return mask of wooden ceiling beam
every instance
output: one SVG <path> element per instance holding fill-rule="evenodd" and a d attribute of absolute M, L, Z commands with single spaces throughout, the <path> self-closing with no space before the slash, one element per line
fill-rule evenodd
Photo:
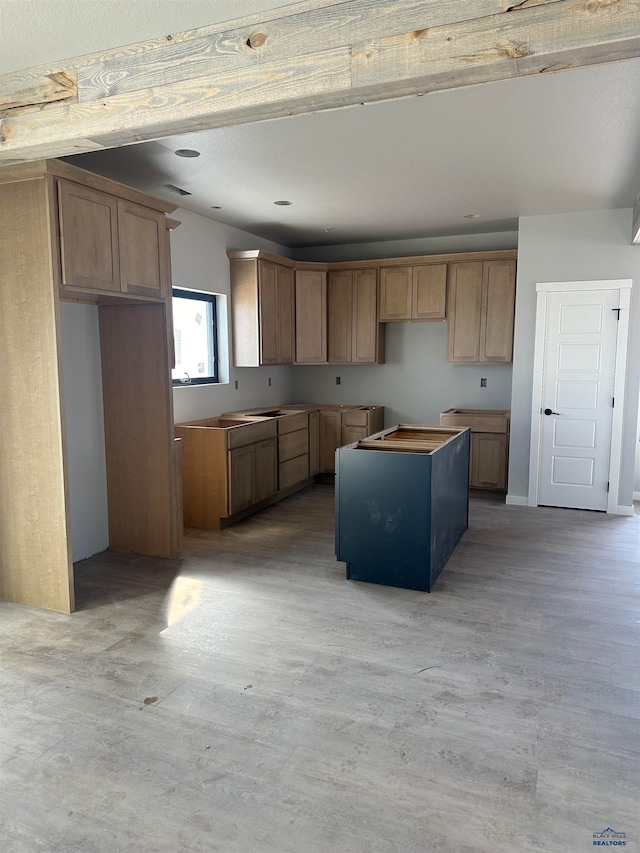
<path fill-rule="evenodd" d="M 184 133 L 450 89 L 480 83 L 640 56 L 640 0 L 417 0 L 308 0 L 220 27 L 208 27 L 0 77 L 0 164 L 15 163 L 125 145 Z"/>

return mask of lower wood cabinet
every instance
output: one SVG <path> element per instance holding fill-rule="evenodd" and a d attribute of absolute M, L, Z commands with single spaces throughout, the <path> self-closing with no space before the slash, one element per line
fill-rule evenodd
<path fill-rule="evenodd" d="M 471 428 L 470 465 L 470 488 L 507 491 L 510 414 L 509 410 L 486 410 L 458 409 L 452 408 L 440 414 L 440 425 L 448 427 L 460 427 L 467 426 Z"/>
<path fill-rule="evenodd" d="M 470 466 L 470 487 L 475 488 L 507 491 L 507 469 L 508 435 L 498 433 L 472 433 L 471 437 Z"/>
<path fill-rule="evenodd" d="M 320 460 L 319 473 L 328 474 L 335 474 L 335 452 L 338 447 L 351 443 L 374 433 L 378 432 L 384 428 L 384 407 L 378 406 L 364 406 L 349 405 L 323 408 L 319 410 L 320 434 Z"/>
<path fill-rule="evenodd" d="M 268 419 L 245 422 L 238 419 L 216 417 L 175 425 L 176 436 L 182 439 L 184 521 L 186 526 L 207 529 L 219 529 L 239 514 L 249 512 L 275 495 L 277 491 L 277 451 L 276 422 Z"/>
<path fill-rule="evenodd" d="M 229 488 L 229 516 L 234 515 L 274 495 L 277 491 L 276 474 L 276 439 L 272 438 L 261 442 L 232 450 L 228 454 Z"/>

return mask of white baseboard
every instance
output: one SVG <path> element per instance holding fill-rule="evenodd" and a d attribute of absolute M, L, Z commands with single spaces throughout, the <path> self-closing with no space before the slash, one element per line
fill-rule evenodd
<path fill-rule="evenodd" d="M 634 491 L 633 496 L 633 500 L 636 501 L 640 501 L 640 491 Z"/>
<path fill-rule="evenodd" d="M 506 505 L 528 506 L 528 497 L 524 496 L 515 495 L 507 494 L 505 501 Z"/>
<path fill-rule="evenodd" d="M 616 514 L 626 516 L 633 516 L 635 511 L 633 505 L 625 506 L 619 504 L 616 508 Z"/>

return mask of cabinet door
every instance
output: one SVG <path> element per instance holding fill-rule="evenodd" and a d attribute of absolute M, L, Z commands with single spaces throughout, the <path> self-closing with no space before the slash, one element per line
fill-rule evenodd
<path fill-rule="evenodd" d="M 380 271 L 380 321 L 384 322 L 388 321 L 407 320 L 411 319 L 412 295 L 412 266 L 399 266 L 397 267 L 382 267 Z"/>
<path fill-rule="evenodd" d="M 254 498 L 253 502 L 257 503 L 270 497 L 277 493 L 277 446 L 275 437 L 258 443 L 254 445 L 255 457 L 255 477 L 254 481 L 255 485 Z"/>
<path fill-rule="evenodd" d="M 120 274 L 118 250 L 117 217 L 117 199 L 104 193 L 71 183 L 61 181 L 58 185 L 58 194 L 62 276 L 63 286 L 106 291 L 120 291 Z"/>
<path fill-rule="evenodd" d="M 166 228 L 165 217 L 161 212 L 127 201 L 117 200 L 121 290 L 133 294 L 163 297 L 167 289 L 168 274 L 164 248 L 163 232 Z"/>
<path fill-rule="evenodd" d="M 342 425 L 342 445 L 352 443 L 358 441 L 367 437 L 368 431 L 365 426 L 352 426 Z"/>
<path fill-rule="evenodd" d="M 374 269 L 354 270 L 353 277 L 353 313 L 352 336 L 352 350 L 351 359 L 353 363 L 377 363 L 381 355 L 378 315 L 377 270 Z"/>
<path fill-rule="evenodd" d="M 309 412 L 309 476 L 312 477 L 319 473 L 320 464 L 319 447 L 319 411 Z"/>
<path fill-rule="evenodd" d="M 328 362 L 333 363 L 349 363 L 352 359 L 352 317 L 353 273 L 349 271 L 334 271 L 329 273 L 327 289 L 328 309 Z"/>
<path fill-rule="evenodd" d="M 278 326 L 277 311 L 277 270 L 275 264 L 260 260 L 258 265 L 259 283 L 259 323 L 260 345 L 260 364 L 278 364 L 277 330 Z"/>
<path fill-rule="evenodd" d="M 277 364 L 292 364 L 294 360 L 294 274 L 291 268 L 276 266 L 277 286 Z"/>
<path fill-rule="evenodd" d="M 483 265 L 480 261 L 467 263 L 451 264 L 449 270 L 449 287 L 447 305 L 447 361 L 457 363 L 478 362 L 480 354 L 480 332 L 482 299 Z"/>
<path fill-rule="evenodd" d="M 301 270 L 295 272 L 295 299 L 296 363 L 309 364 L 327 362 L 327 331 L 326 271 Z"/>
<path fill-rule="evenodd" d="M 229 514 L 232 515 L 254 504 L 255 482 L 255 445 L 249 445 L 231 450 L 228 454 L 229 474 Z"/>
<path fill-rule="evenodd" d="M 483 285 L 480 339 L 480 362 L 512 362 L 515 297 L 515 261 L 488 261 L 483 264 Z"/>
<path fill-rule="evenodd" d="M 491 433 L 471 433 L 470 487 L 492 489 L 505 491 L 507 474 L 507 442 L 508 438 L 507 434 Z"/>
<path fill-rule="evenodd" d="M 447 264 L 433 264 L 431 265 L 422 265 L 413 267 L 413 274 L 412 309 L 411 313 L 412 319 L 429 320 L 444 320 L 446 313 L 446 288 Z"/>
<path fill-rule="evenodd" d="M 321 410 L 319 414 L 319 473 L 324 473 L 335 474 L 335 449 L 341 445 L 341 437 L 342 419 L 340 410 Z"/>

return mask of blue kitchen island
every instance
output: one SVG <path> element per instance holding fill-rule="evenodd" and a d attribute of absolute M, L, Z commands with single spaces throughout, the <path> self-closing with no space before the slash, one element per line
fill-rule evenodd
<path fill-rule="evenodd" d="M 335 531 L 337 559 L 347 564 L 347 579 L 369 582 L 429 592 L 468 526 L 470 429 L 401 424 L 336 450 L 336 494 Z"/>

